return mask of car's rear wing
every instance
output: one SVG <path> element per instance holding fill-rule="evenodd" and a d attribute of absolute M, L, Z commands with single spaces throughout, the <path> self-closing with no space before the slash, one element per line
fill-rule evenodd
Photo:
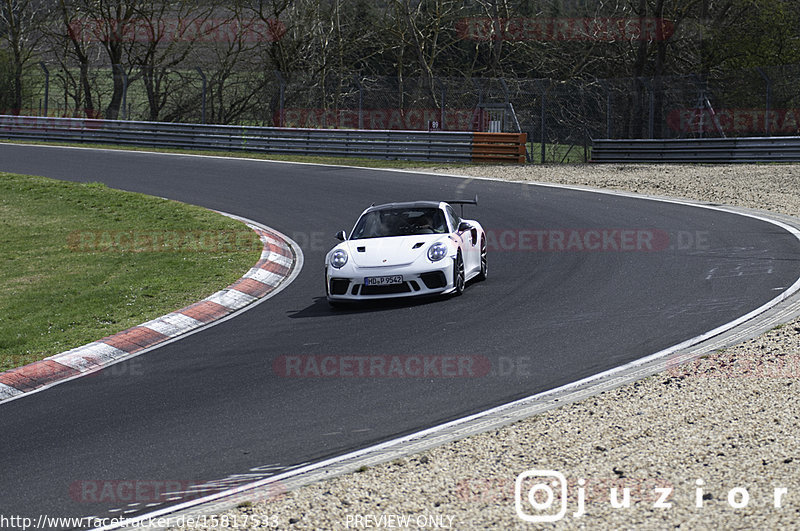
<path fill-rule="evenodd" d="M 453 205 L 457 204 L 461 205 L 461 215 L 463 218 L 463 209 L 465 204 L 476 205 L 477 205 L 478 199 L 478 195 L 476 194 L 474 198 L 475 199 L 467 200 L 461 200 L 445 201 L 449 204 Z"/>

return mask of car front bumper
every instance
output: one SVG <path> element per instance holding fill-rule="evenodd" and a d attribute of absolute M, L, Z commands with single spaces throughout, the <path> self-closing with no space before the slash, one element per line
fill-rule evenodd
<path fill-rule="evenodd" d="M 375 267 L 346 266 L 341 269 L 326 267 L 326 293 L 329 301 L 360 301 L 442 294 L 447 293 L 453 290 L 454 261 L 449 256 L 435 263 L 411 264 L 407 266 Z M 387 277 L 389 276 L 402 276 L 402 283 L 378 286 L 365 286 L 365 277 Z"/>

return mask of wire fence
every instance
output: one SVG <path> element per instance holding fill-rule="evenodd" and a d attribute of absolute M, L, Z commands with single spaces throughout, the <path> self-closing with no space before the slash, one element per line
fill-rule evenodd
<path fill-rule="evenodd" d="M 92 69 L 89 81 L 94 109 L 88 110 L 75 103 L 86 99 L 78 82 L 79 72 L 43 64 L 25 71 L 23 109 L 5 109 L 4 114 L 103 118 L 112 94 L 115 75 L 122 78 L 123 95 L 118 119 L 307 128 L 528 132 L 532 161 L 565 162 L 586 158 L 591 138 L 688 138 L 797 135 L 800 131 L 800 91 L 796 89 L 800 64 L 738 71 L 733 73 L 651 78 L 588 79 L 572 80 L 480 78 L 406 78 L 332 74 L 318 76 L 301 73 L 184 70 L 138 71 L 131 69 Z"/>

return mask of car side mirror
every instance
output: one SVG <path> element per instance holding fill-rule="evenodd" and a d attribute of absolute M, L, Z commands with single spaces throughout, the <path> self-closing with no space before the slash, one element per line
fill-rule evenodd
<path fill-rule="evenodd" d="M 472 226 L 468 223 L 463 221 L 459 224 L 458 228 L 458 232 L 464 232 L 468 231 L 472 229 Z"/>
<path fill-rule="evenodd" d="M 346 233 L 343 229 L 342 231 L 339 231 L 335 236 L 338 240 L 343 241 L 347 240 L 346 239 Z"/>

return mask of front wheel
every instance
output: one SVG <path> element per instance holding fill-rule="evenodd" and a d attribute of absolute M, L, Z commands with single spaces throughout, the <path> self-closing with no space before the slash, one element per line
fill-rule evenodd
<path fill-rule="evenodd" d="M 459 296 L 463 293 L 465 285 L 465 271 L 464 264 L 461 253 L 459 252 L 454 262 L 454 287 L 453 296 Z"/>

